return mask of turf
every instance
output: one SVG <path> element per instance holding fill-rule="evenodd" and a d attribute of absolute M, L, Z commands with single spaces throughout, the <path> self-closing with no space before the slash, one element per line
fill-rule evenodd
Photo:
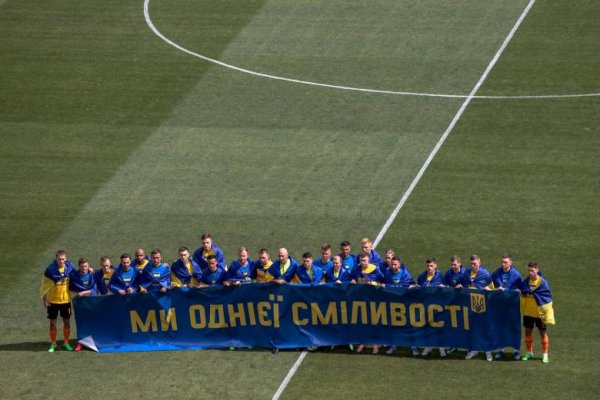
<path fill-rule="evenodd" d="M 188 57 L 156 38 L 143 21 L 140 2 L 65 2 L 41 5 L 29 0 L 0 4 L 0 148 L 2 273 L 15 277 L 0 288 L 2 338 L 0 346 L 4 398 L 108 397 L 132 390 L 132 397 L 270 398 L 299 353 L 209 351 L 102 355 L 94 354 L 45 353 L 46 327 L 44 311 L 36 297 L 40 273 L 56 249 L 65 246 L 72 258 L 110 256 L 139 247 L 162 247 L 170 261 L 179 245 L 198 246 L 200 232 L 211 231 L 230 259 L 237 246 L 278 248 L 285 245 L 295 253 L 316 249 L 323 240 L 337 243 L 377 233 L 463 100 L 385 96 L 303 86 L 243 75 Z M 563 100 L 474 100 L 379 247 L 396 248 L 414 272 L 423 268 L 424 257 L 434 254 L 444 262 L 450 255 L 479 253 L 489 267 L 497 266 L 501 252 L 512 251 L 520 268 L 530 259 L 539 260 L 555 291 L 558 325 L 551 332 L 551 363 L 491 363 L 481 360 L 413 360 L 404 350 L 396 357 L 310 353 L 284 394 L 284 398 L 326 397 L 397 397 L 400 390 L 423 397 L 526 396 L 595 398 L 597 316 L 579 311 L 596 307 L 597 280 L 589 279 L 583 289 L 577 280 L 598 257 L 598 130 L 598 98 Z M 163 34 L 195 52 L 263 72 L 315 81 L 381 89 L 463 93 L 470 91 L 522 9 L 526 1 L 458 1 L 442 6 L 433 1 L 322 2 L 296 1 L 201 2 L 153 0 L 150 15 Z M 482 89 L 481 94 L 538 94 L 599 91 L 598 20 L 600 9 L 594 2 L 538 1 Z M 100 395 L 95 385 L 68 387 L 54 377 L 57 365 L 66 377 L 84 372 L 104 386 Z M 233 386 L 218 383 L 233 372 L 239 378 Z M 355 384 L 357 371 L 366 384 Z"/>

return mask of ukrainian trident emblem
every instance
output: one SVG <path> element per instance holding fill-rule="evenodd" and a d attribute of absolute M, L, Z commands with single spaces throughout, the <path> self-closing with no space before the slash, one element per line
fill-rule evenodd
<path fill-rule="evenodd" d="M 485 296 L 482 294 L 475 293 L 471 293 L 470 295 L 471 305 L 471 310 L 476 313 L 482 313 L 486 312 L 486 305 Z"/>

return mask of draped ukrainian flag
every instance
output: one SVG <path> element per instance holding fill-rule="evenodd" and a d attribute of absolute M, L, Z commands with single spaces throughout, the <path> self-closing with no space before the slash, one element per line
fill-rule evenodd
<path fill-rule="evenodd" d="M 540 284 L 533 289 L 530 285 L 530 278 L 529 276 L 524 279 L 521 290 L 522 294 L 521 301 L 521 307 L 523 315 L 539 318 L 547 325 L 555 325 L 555 321 L 550 286 L 543 276 L 538 275 L 541 280 Z"/>

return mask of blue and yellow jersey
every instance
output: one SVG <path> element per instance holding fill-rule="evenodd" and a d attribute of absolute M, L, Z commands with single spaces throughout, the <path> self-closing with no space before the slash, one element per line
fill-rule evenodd
<path fill-rule="evenodd" d="M 71 273 L 76 269 L 68 260 L 64 267 L 59 267 L 55 260 L 46 269 L 42 278 L 40 289 L 40 297 L 45 298 L 49 303 L 56 304 L 65 304 L 70 302 L 69 286 Z"/>
<path fill-rule="evenodd" d="M 528 276 L 523 280 L 521 288 L 521 308 L 523 316 L 528 316 L 536 318 L 541 318 L 544 323 L 550 325 L 554 325 L 555 323 L 553 308 L 552 296 L 549 285 L 543 276 L 538 275 L 537 279 L 533 280 Z"/>
<path fill-rule="evenodd" d="M 323 274 L 322 270 L 319 267 L 312 265 L 310 269 L 307 270 L 303 265 L 296 265 L 293 276 L 295 277 L 297 282 L 291 282 L 294 283 L 299 283 L 315 285 L 320 284 Z"/>
<path fill-rule="evenodd" d="M 473 289 L 493 289 L 493 285 L 491 277 L 488 271 L 484 266 L 480 266 L 476 273 L 469 269 L 466 270 L 461 279 L 460 282 L 463 287 Z"/>
<path fill-rule="evenodd" d="M 149 263 L 149 259 L 146 255 L 146 258 L 140 263 L 138 263 L 136 259 L 132 260 L 132 262 L 131 266 L 135 268 L 141 273 Z"/>
<path fill-rule="evenodd" d="M 188 285 L 196 286 L 201 280 L 203 274 L 199 265 L 193 260 L 189 260 L 185 264 L 180 258 L 171 264 L 171 273 L 170 278 L 172 287 L 182 287 Z"/>
<path fill-rule="evenodd" d="M 267 265 L 263 265 L 257 260 L 253 266 L 253 270 L 252 275 L 254 280 L 259 283 L 263 283 L 270 282 L 276 278 L 270 273 L 272 265 L 273 267 L 273 262 L 271 261 L 268 262 Z"/>
<path fill-rule="evenodd" d="M 219 247 L 214 244 L 213 243 L 210 250 L 205 250 L 202 246 L 195 250 L 192 258 L 200 267 L 203 273 L 208 269 L 207 257 L 211 255 L 215 255 L 217 259 L 217 266 L 225 271 L 227 270 L 227 266 L 225 256 L 223 252 Z"/>
<path fill-rule="evenodd" d="M 418 276 L 417 281 L 417 285 L 424 287 L 432 287 L 439 286 L 444 284 L 444 280 L 442 275 L 439 270 L 435 270 L 435 272 L 432 276 L 427 275 L 427 271 L 425 271 Z"/>
<path fill-rule="evenodd" d="M 444 282 L 446 286 L 450 287 L 454 287 L 458 284 L 461 283 L 461 279 L 463 279 L 463 274 L 465 273 L 465 269 L 461 264 L 459 271 L 457 272 L 453 272 L 455 271 L 451 268 L 445 273 L 444 278 Z"/>
<path fill-rule="evenodd" d="M 365 269 L 362 269 L 360 265 L 357 265 L 351 274 L 353 279 L 354 279 L 359 283 L 365 283 L 375 285 L 377 285 L 384 282 L 384 278 L 382 274 L 377 266 L 373 264 L 369 264 Z"/>
<path fill-rule="evenodd" d="M 116 269 L 112 264 L 108 272 L 104 272 L 102 268 L 99 269 L 94 272 L 94 277 L 97 288 L 98 294 L 104 295 L 108 293 L 109 284 L 110 280 Z"/>

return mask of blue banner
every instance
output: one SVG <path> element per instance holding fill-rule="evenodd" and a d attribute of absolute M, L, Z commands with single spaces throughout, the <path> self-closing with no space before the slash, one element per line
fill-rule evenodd
<path fill-rule="evenodd" d="M 201 289 L 172 289 L 163 294 L 158 293 L 100 296 L 77 298 L 73 300 L 79 341 L 91 348 L 101 352 L 119 352 L 243 347 L 290 348 L 364 343 L 371 344 L 428 347 L 456 347 L 472 350 L 485 351 L 508 347 L 519 348 L 521 341 L 519 294 L 514 291 L 488 291 L 447 288 L 422 288 L 410 289 L 356 284 L 308 286 L 270 283 L 243 285 L 239 287 L 212 287 Z"/>

